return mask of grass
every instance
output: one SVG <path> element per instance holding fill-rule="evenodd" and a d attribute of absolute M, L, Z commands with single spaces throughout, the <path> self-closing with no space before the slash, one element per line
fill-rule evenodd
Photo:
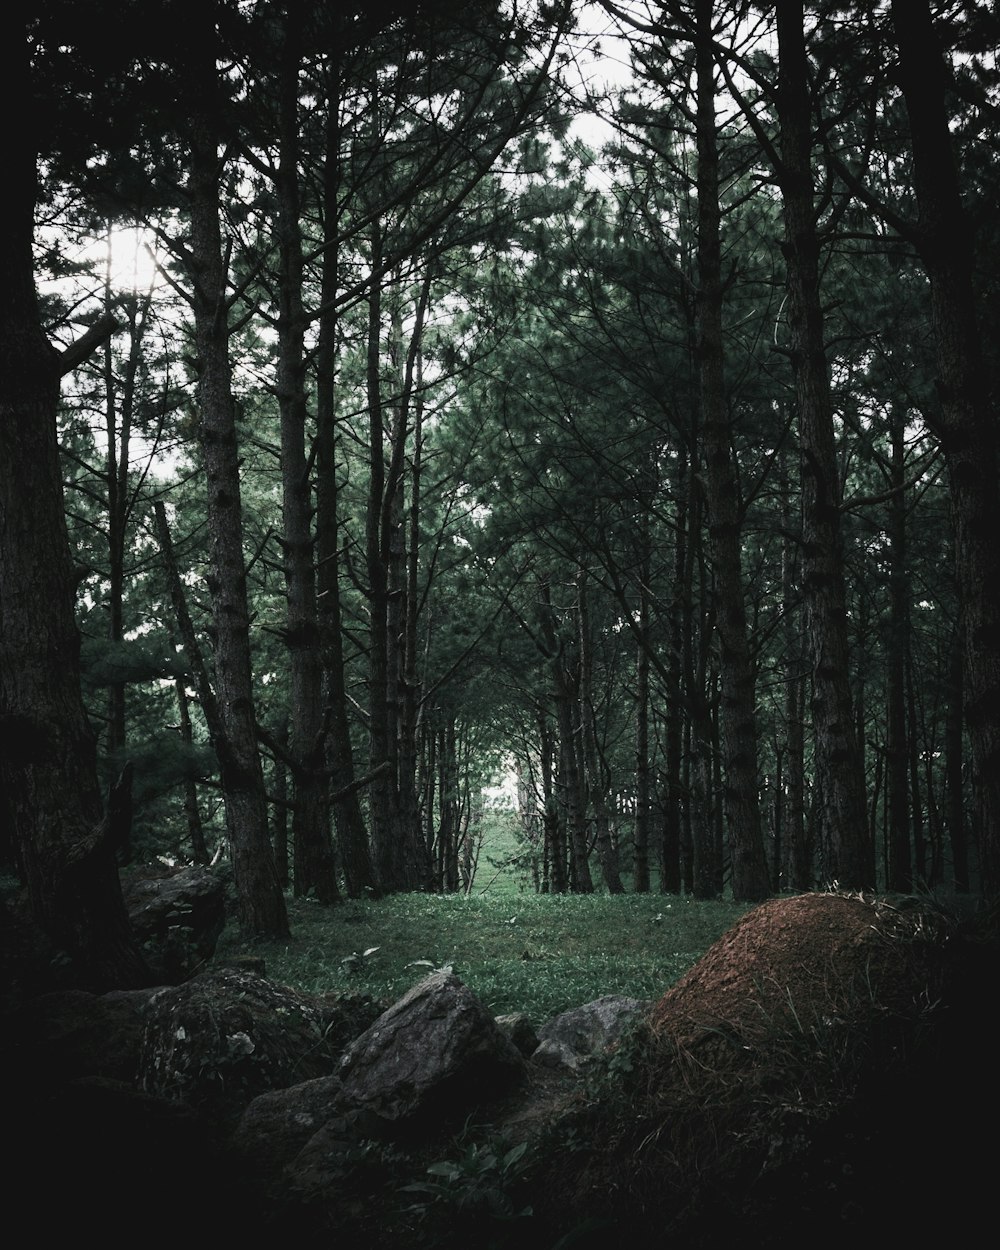
<path fill-rule="evenodd" d="M 465 895 L 406 894 L 375 901 L 349 901 L 327 908 L 308 900 L 289 900 L 292 941 L 260 943 L 252 952 L 264 958 L 269 979 L 309 992 L 360 992 L 393 1002 L 433 969 L 449 966 L 495 1015 L 524 1011 L 536 1026 L 562 1011 L 611 993 L 657 999 L 748 909 L 732 902 L 697 902 L 659 894 L 552 896 L 519 891 L 508 881 Z M 228 930 L 219 945 L 219 959 L 244 953 Z"/>

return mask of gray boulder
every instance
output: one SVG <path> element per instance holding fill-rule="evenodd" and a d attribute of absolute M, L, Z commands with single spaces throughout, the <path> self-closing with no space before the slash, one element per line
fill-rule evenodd
<path fill-rule="evenodd" d="M 306 1143 L 325 1126 L 330 1119 L 338 1115 L 343 1084 L 336 1075 L 328 1075 L 288 1087 L 259 1094 L 246 1108 L 231 1138 L 231 1145 L 253 1174 L 263 1177 L 275 1177 L 296 1157 Z"/>
<path fill-rule="evenodd" d="M 95 1077 L 131 1083 L 136 1079 L 147 1006 L 156 990 L 115 991 L 99 996 L 80 990 L 54 991 L 29 1001 L 5 1025 L 5 1045 L 18 1055 L 17 1069 L 22 1080 L 30 1072 L 42 1073 L 46 1082 Z"/>
<path fill-rule="evenodd" d="M 180 986 L 161 990 L 151 999 L 139 1063 L 139 1084 L 145 1092 L 185 1102 L 232 1128 L 256 1095 L 333 1073 L 338 1053 L 327 1041 L 328 1019 L 317 1000 L 249 973 L 222 969 L 199 976 Z"/>
<path fill-rule="evenodd" d="M 560 1014 L 539 1030 L 539 1045 L 531 1057 L 533 1062 L 552 1067 L 565 1067 L 575 1071 L 618 1039 L 629 1022 L 640 1013 L 649 1010 L 651 1002 L 618 995 L 607 995 L 592 1002 Z"/>
<path fill-rule="evenodd" d="M 206 867 L 192 866 L 151 873 L 144 872 L 123 878 L 122 890 L 131 925 L 149 965 L 157 979 L 165 984 L 176 984 L 189 977 L 212 957 L 225 925 L 224 883 L 221 877 Z"/>
<path fill-rule="evenodd" d="M 496 1017 L 496 1023 L 524 1057 L 530 1057 L 537 1048 L 539 1042 L 539 1038 L 527 1014 L 522 1012 L 518 1012 Z"/>
<path fill-rule="evenodd" d="M 502 1095 L 525 1075 L 524 1060 L 513 1043 L 506 1037 L 479 999 L 450 971 L 437 971 L 420 981 L 347 1048 L 341 1060 L 339 1074 L 343 1081 L 345 1101 L 388 1122 L 446 1119 L 456 1112 L 466 1116 L 470 1107 Z"/>

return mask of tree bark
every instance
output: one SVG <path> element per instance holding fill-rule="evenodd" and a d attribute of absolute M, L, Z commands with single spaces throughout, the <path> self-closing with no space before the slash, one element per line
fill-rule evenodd
<path fill-rule="evenodd" d="M 293 5 L 286 16 L 279 85 L 279 162 L 277 180 L 279 264 L 277 390 L 281 436 L 283 555 L 287 609 L 284 636 L 289 655 L 290 685 L 289 749 L 295 765 L 292 774 L 293 892 L 299 896 L 310 895 L 327 905 L 340 899 L 331 843 L 324 738 L 322 663 L 316 592 L 310 475 L 306 450 L 305 319 L 303 304 L 303 262 L 299 202 L 299 121 L 298 117 L 300 34 L 297 9 Z"/>
<path fill-rule="evenodd" d="M 355 765 L 348 705 L 340 589 L 341 572 L 336 385 L 338 321 L 335 301 L 339 288 L 337 235 L 340 176 L 339 79 L 335 60 L 329 75 L 323 193 L 328 244 L 322 258 L 321 301 L 316 358 L 317 415 L 316 444 L 317 485 L 316 490 L 317 571 L 318 613 L 326 687 L 327 751 L 331 788 L 344 796 L 331 802 L 348 897 L 378 896 L 380 888 L 371 856 L 358 790 L 354 785 Z"/>
<path fill-rule="evenodd" d="M 909 745 L 907 733 L 906 684 L 910 635 L 909 608 L 909 581 L 907 571 L 904 445 L 904 432 L 901 416 L 894 411 L 891 415 L 891 485 L 895 492 L 890 502 L 889 543 L 890 616 L 887 697 L 887 784 L 886 788 L 888 857 L 887 889 L 908 894 L 913 886 L 908 778 L 909 762 Z"/>
<path fill-rule="evenodd" d="M 6 157 L 5 225 L 0 243 L 0 679 L 0 802 L 9 827 L 34 918 L 56 951 L 67 960 L 66 980 L 96 992 L 150 984 L 150 976 L 129 925 L 118 877 L 115 837 L 128 823 L 103 812 L 97 776 L 95 740 L 84 709 L 80 688 L 79 637 L 75 619 L 75 580 L 66 530 L 56 424 L 60 378 L 65 366 L 44 335 L 34 286 L 32 244 L 36 187 L 36 154 L 30 114 L 23 106 L 31 97 L 25 30 L 13 9 L 0 18 L 0 47 L 6 55 L 0 82 L 5 115 L 22 119 L 11 131 Z"/>
<path fill-rule="evenodd" d="M 219 107 L 216 56 L 215 6 L 207 4 L 204 11 L 204 25 L 191 40 L 190 207 L 189 259 L 198 368 L 199 437 L 207 488 L 207 519 L 210 541 L 210 578 L 214 634 L 215 688 L 226 739 L 220 765 L 240 929 L 249 936 L 288 937 L 288 916 L 268 836 L 266 798 L 257 738 L 250 653 L 249 618 L 243 544 L 239 456 L 231 381 L 226 268 L 223 261 L 220 221 Z"/>
<path fill-rule="evenodd" d="M 919 213 L 916 242 L 930 281 L 940 411 L 935 424 L 949 467 L 955 546 L 956 577 L 961 608 L 964 661 L 965 713 L 969 739 L 973 823 L 978 841 L 983 893 L 994 899 L 1000 891 L 1000 543 L 996 540 L 1000 529 L 1000 454 L 996 407 L 991 397 L 976 311 L 970 224 L 962 204 L 945 99 L 946 71 L 927 0 L 892 0 L 891 11 L 899 52 L 901 86 L 909 119 L 916 196 Z"/>
<path fill-rule="evenodd" d="M 789 320 L 802 461 L 802 580 L 812 671 L 812 712 L 822 845 L 827 851 L 826 879 L 845 888 L 868 888 L 874 885 L 874 854 L 868 837 L 864 782 L 849 683 L 849 654 L 840 515 L 840 490 L 819 281 L 819 259 L 812 167 L 812 104 L 809 87 L 801 0 L 780 0 L 776 6 L 779 55 L 778 111 L 781 130 L 781 163 L 778 173 L 783 205 Z"/>
<path fill-rule="evenodd" d="M 698 244 L 698 367 L 706 505 L 717 606 L 716 621 L 720 652 L 721 705 L 720 716 L 721 770 L 729 849 L 732 894 L 737 901 L 760 901 L 770 895 L 770 881 L 761 828 L 754 668 L 750 652 L 743 588 L 739 487 L 734 465 L 724 380 L 723 297 L 715 77 L 712 37 L 713 0 L 696 0 L 696 76 Z"/>
<path fill-rule="evenodd" d="M 577 576 L 580 664 L 580 706 L 582 749 L 587 795 L 595 823 L 595 842 L 598 860 L 605 885 L 610 894 L 623 894 L 618 852 L 612 833 L 612 808 L 608 793 L 610 778 L 600 750 L 597 734 L 597 714 L 593 698 L 593 638 L 591 630 L 586 572 L 580 569 Z"/>
<path fill-rule="evenodd" d="M 636 650 L 636 693 L 635 704 L 636 728 L 635 751 L 636 773 L 636 804 L 634 838 L 633 890 L 637 893 L 648 893 L 650 889 L 650 852 L 652 817 L 652 788 L 649 743 L 650 705 L 650 669 L 648 651 L 650 640 L 649 577 L 650 570 L 648 517 L 644 509 L 639 519 L 641 550 L 638 596 L 638 644 Z M 661 852 L 661 889 L 665 869 Z"/>

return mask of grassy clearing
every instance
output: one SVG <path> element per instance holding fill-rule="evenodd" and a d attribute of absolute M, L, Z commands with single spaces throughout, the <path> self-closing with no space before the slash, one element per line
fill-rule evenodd
<path fill-rule="evenodd" d="M 506 881 L 468 896 L 411 894 L 374 901 L 349 901 L 332 908 L 301 900 L 290 901 L 293 940 L 263 944 L 253 952 L 263 956 L 270 979 L 310 992 L 361 992 L 393 1001 L 431 970 L 449 965 L 496 1015 L 524 1010 L 536 1026 L 562 1011 L 610 993 L 653 999 L 664 993 L 748 908 L 731 902 L 696 902 L 665 895 L 622 895 L 546 896 L 524 891 Z M 240 950 L 228 933 L 219 946 L 220 959 Z"/>

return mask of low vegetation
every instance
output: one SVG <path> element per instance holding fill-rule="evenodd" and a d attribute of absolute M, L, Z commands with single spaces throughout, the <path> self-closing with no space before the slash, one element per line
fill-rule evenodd
<path fill-rule="evenodd" d="M 377 900 L 353 900 L 328 908 L 306 899 L 291 901 L 292 940 L 258 943 L 252 952 L 264 958 L 268 978 L 310 992 L 363 992 L 377 998 L 395 1000 L 430 970 L 449 965 L 496 1016 L 522 1010 L 538 1025 L 562 1011 L 610 993 L 657 999 L 746 911 L 746 905 L 724 901 L 696 902 L 665 895 L 537 895 L 508 880 L 465 895 L 404 894 Z M 235 932 L 227 931 L 219 947 L 219 959 L 246 953 Z"/>

